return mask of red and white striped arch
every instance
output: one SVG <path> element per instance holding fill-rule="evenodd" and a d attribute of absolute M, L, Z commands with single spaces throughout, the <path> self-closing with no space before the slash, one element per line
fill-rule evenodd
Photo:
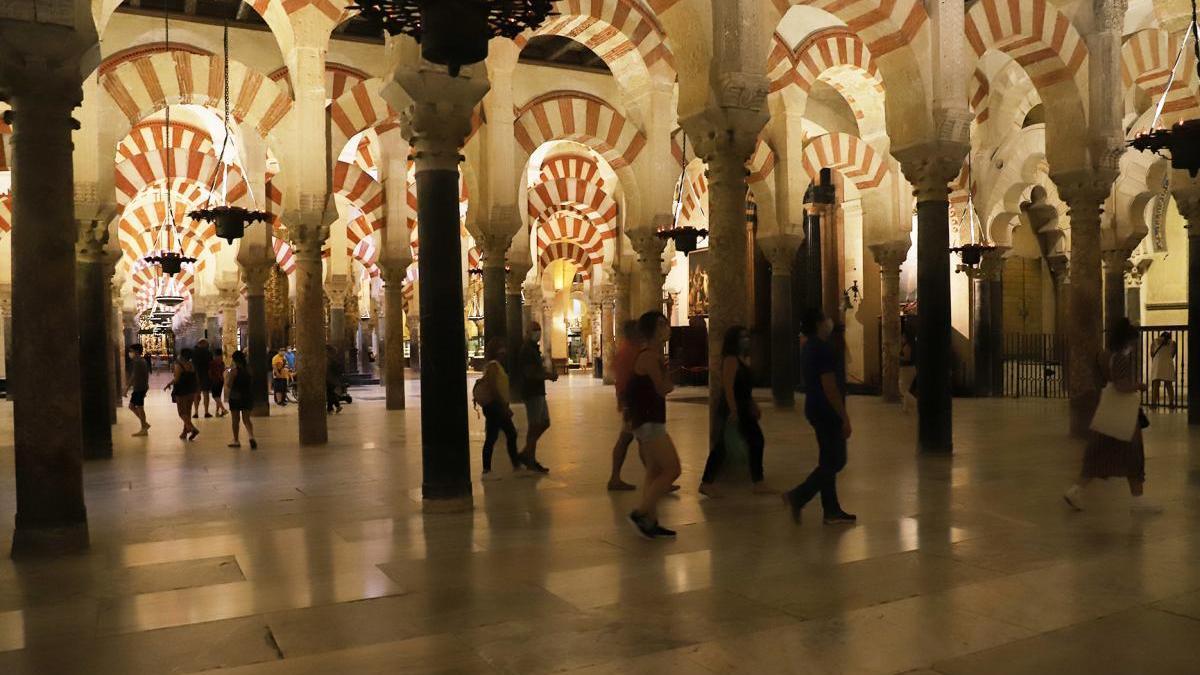
<path fill-rule="evenodd" d="M 162 245 L 162 230 L 167 214 L 167 202 L 161 198 L 147 197 L 130 204 L 123 210 L 117 225 L 118 243 L 125 255 L 137 261 Z M 172 200 L 177 232 L 172 237 L 178 236 L 184 253 L 199 258 L 204 251 L 216 252 L 220 246 L 215 234 L 215 225 L 187 217 L 187 212 L 196 207 L 203 200 L 197 200 L 194 195 L 181 194 Z"/>
<path fill-rule="evenodd" d="M 131 59 L 110 60 L 100 66 L 99 79 L 102 86 L 132 125 L 165 106 L 165 102 L 201 105 L 219 110 L 223 108 L 223 66 L 221 57 L 208 54 L 199 54 L 173 47 L 169 53 L 161 50 L 143 54 Z M 267 136 L 291 109 L 294 102 L 283 88 L 260 73 L 237 61 L 230 61 L 230 113 L 238 122 L 253 126 L 263 137 Z"/>
<path fill-rule="evenodd" d="M 706 228 L 708 221 L 707 211 L 708 201 L 708 185 L 703 162 L 693 161 L 687 168 L 684 191 L 682 197 L 682 203 L 680 208 L 679 225 Z"/>
<path fill-rule="evenodd" d="M 980 57 L 989 49 L 995 49 L 1007 54 L 1026 70 L 1038 90 L 1068 81 L 1074 81 L 1079 92 L 1086 91 L 1087 70 L 1084 66 L 1088 55 L 1085 43 L 1067 16 L 1062 13 L 1048 0 L 1026 0 L 1019 2 L 1008 0 L 978 0 L 967 12 L 965 28 L 967 39 L 976 57 Z"/>
<path fill-rule="evenodd" d="M 369 75 L 358 69 L 338 63 L 327 62 L 325 68 L 325 85 L 326 97 L 330 100 L 336 99 L 353 87 L 363 81 L 369 79 Z M 286 66 L 277 69 L 268 75 L 271 80 L 281 83 L 291 92 L 290 74 Z"/>
<path fill-rule="evenodd" d="M 543 160 L 540 174 L 543 180 L 550 180 L 564 178 L 574 178 L 592 183 L 600 187 L 604 186 L 601 170 L 594 158 L 583 154 L 571 153 L 567 154 L 557 154 Z"/>
<path fill-rule="evenodd" d="M 1148 28 L 1137 32 L 1126 39 L 1121 49 L 1122 77 L 1125 87 L 1135 87 L 1147 95 L 1153 109 L 1166 91 L 1183 32 L 1173 36 L 1158 28 Z M 1195 56 L 1190 48 L 1185 50 L 1184 57 L 1163 108 L 1164 123 L 1169 124 L 1180 119 L 1179 113 L 1196 108 L 1198 102 L 1196 81 L 1190 75 L 1195 72 Z"/>
<path fill-rule="evenodd" d="M 12 197 L 11 192 L 6 192 L 0 195 L 0 233 L 6 233 L 11 231 L 12 223 Z"/>
<path fill-rule="evenodd" d="M 551 244 L 541 251 L 538 259 L 540 268 L 544 270 L 556 260 L 565 260 L 575 264 L 584 282 L 590 280 L 592 276 L 593 263 L 597 261 L 578 244 L 570 241 L 560 241 Z"/>
<path fill-rule="evenodd" d="M 372 78 L 358 83 L 333 100 L 329 107 L 330 114 L 333 125 L 333 135 L 331 149 L 337 156 L 346 145 L 350 138 L 362 131 L 374 127 L 395 117 L 396 113 L 382 97 L 379 92 L 385 82 L 379 78 Z"/>
<path fill-rule="evenodd" d="M 386 195 L 380 183 L 371 175 L 357 165 L 344 162 L 335 162 L 333 184 L 335 193 L 344 197 L 364 215 L 369 228 L 362 233 L 365 237 L 385 225 L 386 213 Z"/>
<path fill-rule="evenodd" d="M 117 161 L 130 158 L 136 155 L 149 153 L 167 147 L 166 125 L 164 121 L 155 120 L 141 122 L 134 126 L 128 135 L 118 143 L 116 157 Z M 214 145 L 207 131 L 190 124 L 173 122 L 170 136 L 171 148 L 184 149 L 201 153 L 213 153 Z"/>
<path fill-rule="evenodd" d="M 663 63 L 674 74 L 674 60 L 665 38 L 665 32 L 653 12 L 648 10 L 637 0 L 559 0 L 555 5 L 559 16 L 553 17 L 533 32 L 520 35 L 515 40 L 519 49 L 524 47 L 531 35 L 553 35 L 571 38 L 587 47 L 603 60 L 618 81 L 624 83 L 649 75 L 645 72 Z"/>
<path fill-rule="evenodd" d="M 576 178 L 560 178 L 539 183 L 531 187 L 528 192 L 528 213 L 530 222 L 535 222 L 557 211 L 564 205 L 574 205 L 587 212 L 593 213 L 606 229 L 615 229 L 618 212 L 618 205 L 603 188 L 595 184 Z"/>
<path fill-rule="evenodd" d="M 792 5 L 805 5 L 821 9 L 836 16 L 844 22 L 848 30 L 862 37 L 871 53 L 878 58 L 895 50 L 912 44 L 928 22 L 928 15 L 921 0 L 771 0 L 781 15 L 786 13 Z"/>
<path fill-rule="evenodd" d="M 755 150 L 746 166 L 748 172 L 747 183 L 752 184 L 766 181 L 773 174 L 776 164 L 776 156 L 764 140 L 760 137 L 756 143 Z"/>
<path fill-rule="evenodd" d="M 977 124 L 984 124 L 990 116 L 989 106 L 990 84 L 985 74 L 977 67 L 973 73 L 968 89 L 969 101 L 969 106 L 974 113 L 974 118 Z"/>
<path fill-rule="evenodd" d="M 847 86 L 843 73 L 853 70 L 853 78 L 865 78 L 872 93 L 882 95 L 884 91 L 883 80 L 866 44 L 859 35 L 841 26 L 836 26 L 816 31 L 808 36 L 793 50 L 789 49 L 783 37 L 775 33 L 773 47 L 768 59 L 768 74 L 771 92 L 780 91 L 792 85 L 807 94 L 816 81 L 824 80 L 843 93 L 851 107 L 857 111 L 856 103 L 849 95 L 851 87 Z"/>
<path fill-rule="evenodd" d="M 585 215 L 576 211 L 565 210 L 556 213 L 538 222 L 536 227 L 537 247 L 539 253 L 554 243 L 560 241 L 570 241 L 579 245 L 591 256 L 599 262 L 603 262 L 605 242 L 615 238 L 616 234 L 615 230 L 605 230 Z"/>
<path fill-rule="evenodd" d="M 887 166 L 882 155 L 873 150 L 870 145 L 858 138 L 844 133 L 831 133 L 813 138 L 805 146 L 802 157 L 803 166 L 813 181 L 818 181 L 821 168 L 828 168 L 842 173 L 848 181 L 862 191 L 879 185 L 887 173 Z"/>
<path fill-rule="evenodd" d="M 573 91 L 555 91 L 536 98 L 515 111 L 514 131 L 518 142 L 527 154 L 531 154 L 544 143 L 555 140 L 574 140 L 587 145 L 603 156 L 613 169 L 621 169 L 631 165 L 646 144 L 646 137 L 637 127 L 606 102 L 589 94 Z"/>
<path fill-rule="evenodd" d="M 117 164 L 114 170 L 114 180 L 118 205 L 124 206 L 146 187 L 156 185 L 167 180 L 169 165 L 171 177 L 191 180 L 204 185 L 211 185 L 216 177 L 216 189 L 220 190 L 224 184 L 224 167 L 215 155 L 186 149 L 171 149 L 154 151 L 133 156 Z M 248 187 L 240 167 L 235 164 L 228 164 L 228 186 L 225 193 L 228 203 L 234 203 L 247 193 Z"/>

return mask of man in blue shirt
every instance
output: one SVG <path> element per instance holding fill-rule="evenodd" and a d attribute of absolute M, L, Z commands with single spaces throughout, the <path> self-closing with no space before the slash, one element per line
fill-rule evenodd
<path fill-rule="evenodd" d="M 823 316 L 820 310 L 813 309 L 806 314 L 802 322 L 802 331 L 806 339 L 801 351 L 800 361 L 806 390 L 805 401 L 805 416 L 815 431 L 819 448 L 818 465 L 803 483 L 782 496 L 797 523 L 805 506 L 815 495 L 820 494 L 826 524 L 854 523 L 857 517 L 844 511 L 838 500 L 836 488 L 836 475 L 845 466 L 847 459 L 847 440 L 852 432 L 850 420 L 846 409 L 844 384 L 838 376 L 839 356 L 829 338 L 833 329 L 832 321 Z"/>

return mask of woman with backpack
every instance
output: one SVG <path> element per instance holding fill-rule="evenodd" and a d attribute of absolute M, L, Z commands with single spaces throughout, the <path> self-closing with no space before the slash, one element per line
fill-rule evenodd
<path fill-rule="evenodd" d="M 249 442 L 252 450 L 257 449 L 257 443 L 254 437 L 254 430 L 250 418 L 250 413 L 253 407 L 253 392 L 251 374 L 244 352 L 237 350 L 231 356 L 232 364 L 225 379 L 226 397 L 231 415 L 233 440 L 228 447 L 233 448 L 240 448 L 239 435 L 239 422 L 244 425 L 249 436 Z"/>
<path fill-rule="evenodd" d="M 505 434 L 508 454 L 514 471 L 518 471 L 522 465 L 517 452 L 517 432 L 512 420 L 513 414 L 509 402 L 509 379 L 506 371 L 502 365 L 506 357 L 506 349 L 503 339 L 495 338 L 487 345 L 485 356 L 487 360 L 482 375 L 476 382 L 472 390 L 474 402 L 482 408 L 485 419 L 485 440 L 483 446 L 483 480 L 493 480 L 497 478 L 492 472 L 492 457 L 495 444 L 501 431 Z"/>

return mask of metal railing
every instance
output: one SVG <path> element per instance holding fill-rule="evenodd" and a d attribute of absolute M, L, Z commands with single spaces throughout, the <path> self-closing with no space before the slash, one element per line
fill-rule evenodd
<path fill-rule="evenodd" d="M 1064 398 L 1068 397 L 1067 380 L 1067 351 L 1065 337 L 1053 334 L 1020 334 L 1012 333 L 1004 335 L 1003 376 L 1003 394 L 1008 397 Z"/>

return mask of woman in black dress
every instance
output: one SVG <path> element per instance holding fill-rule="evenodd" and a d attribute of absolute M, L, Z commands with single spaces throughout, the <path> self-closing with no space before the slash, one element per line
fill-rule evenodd
<path fill-rule="evenodd" d="M 750 354 L 751 340 L 749 332 L 744 326 L 734 325 L 725 333 L 722 350 L 722 370 L 723 394 L 719 402 L 718 415 L 726 424 L 735 427 L 746 444 L 751 476 L 755 493 L 766 494 L 771 492 L 764 482 L 763 455 L 765 446 L 765 439 L 759 423 L 762 411 L 752 399 L 753 375 L 750 365 Z M 710 497 L 720 496 L 714 483 L 724 463 L 727 449 L 722 433 L 712 445 L 702 478 L 699 492 Z"/>
<path fill-rule="evenodd" d="M 250 413 L 253 407 L 253 398 L 251 373 L 244 352 L 237 350 L 231 356 L 232 365 L 225 378 L 226 398 L 231 417 L 233 440 L 228 447 L 235 448 L 240 448 L 239 435 L 239 422 L 244 425 L 249 436 L 250 449 L 257 449 L 257 443 L 254 437 L 254 431 L 250 417 Z"/>
<path fill-rule="evenodd" d="M 199 382 L 192 359 L 193 350 L 186 348 L 180 351 L 173 367 L 173 379 L 167 386 L 171 388 L 173 400 L 177 407 L 177 413 L 183 422 L 183 429 L 179 439 L 194 440 L 200 431 L 192 424 L 191 410 L 195 399 L 199 391 Z"/>

